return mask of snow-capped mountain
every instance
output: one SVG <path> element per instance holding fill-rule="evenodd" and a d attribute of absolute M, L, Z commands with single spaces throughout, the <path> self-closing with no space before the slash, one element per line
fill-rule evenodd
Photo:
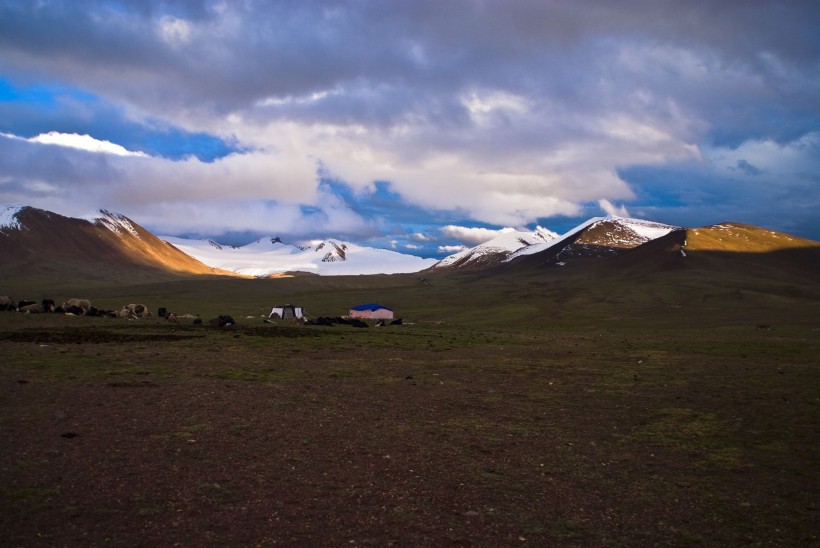
<path fill-rule="evenodd" d="M 208 240 L 194 240 L 165 236 L 162 239 L 207 265 L 245 275 L 259 277 L 267 277 L 281 273 L 298 271 L 326 275 L 392 274 L 417 272 L 426 269 L 435 263 L 435 259 L 426 259 L 393 251 L 366 247 L 335 240 L 324 240 L 307 248 L 286 244 L 276 237 L 263 238 L 241 247 L 224 246 Z"/>
<path fill-rule="evenodd" d="M 681 227 L 639 219 L 610 216 L 605 217 L 593 217 L 557 238 L 551 241 L 523 248 L 510 255 L 507 260 L 511 261 L 517 257 L 544 253 L 554 256 L 556 261 L 562 262 L 573 257 L 599 257 L 615 255 L 663 236 Z"/>
<path fill-rule="evenodd" d="M 535 231 L 512 231 L 504 233 L 488 241 L 466 250 L 451 255 L 437 262 L 432 268 L 446 268 L 484 267 L 502 262 L 519 250 L 541 245 L 545 245 L 557 238 L 558 234 L 542 227 L 538 227 Z"/>

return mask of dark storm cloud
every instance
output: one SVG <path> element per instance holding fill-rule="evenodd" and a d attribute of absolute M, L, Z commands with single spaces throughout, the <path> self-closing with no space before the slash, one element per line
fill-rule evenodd
<path fill-rule="evenodd" d="M 4 2 L 0 8 L 0 46 L 8 64 L 56 72 L 78 86 L 90 80 L 147 107 L 166 101 L 179 105 L 200 102 L 222 112 L 241 109 L 264 97 L 300 96 L 338 86 L 408 88 L 422 93 L 418 99 L 475 86 L 509 89 L 526 95 L 547 93 L 564 101 L 585 100 L 583 90 L 595 90 L 563 76 L 582 76 L 588 68 L 594 82 L 601 70 L 587 44 L 600 42 L 610 49 L 627 40 L 653 47 L 662 45 L 706 50 L 728 66 L 738 66 L 765 77 L 777 70 L 764 57 L 769 54 L 793 67 L 816 68 L 818 45 L 813 37 L 820 10 L 814 3 L 746 2 L 653 2 L 585 2 L 581 4 L 539 2 L 261 2 L 225 3 L 223 10 L 217 2 Z M 401 112 L 419 108 L 405 96 L 391 103 Z M 674 83 L 675 75 L 662 65 L 659 86 Z"/>

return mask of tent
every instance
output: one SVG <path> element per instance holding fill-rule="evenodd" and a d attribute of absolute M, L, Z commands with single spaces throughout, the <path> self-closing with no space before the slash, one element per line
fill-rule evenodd
<path fill-rule="evenodd" d="M 304 313 L 303 308 L 288 304 L 284 305 L 277 305 L 273 307 L 268 317 L 269 319 L 276 318 L 284 319 L 287 318 L 304 318 Z"/>
<path fill-rule="evenodd" d="M 349 314 L 350 318 L 371 319 L 393 319 L 394 316 L 393 309 L 379 304 L 372 303 L 368 303 L 351 308 Z"/>

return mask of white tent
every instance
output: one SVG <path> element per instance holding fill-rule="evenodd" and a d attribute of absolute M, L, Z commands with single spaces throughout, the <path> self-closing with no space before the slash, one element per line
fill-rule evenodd
<path fill-rule="evenodd" d="M 303 308 L 288 304 L 286 305 L 277 305 L 273 307 L 268 317 L 269 319 L 276 318 L 284 319 L 287 318 L 304 318 L 304 313 Z"/>

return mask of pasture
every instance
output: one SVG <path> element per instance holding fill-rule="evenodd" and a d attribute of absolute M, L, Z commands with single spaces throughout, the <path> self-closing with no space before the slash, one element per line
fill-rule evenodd
<path fill-rule="evenodd" d="M 688 279 L 688 284 L 614 280 L 589 283 L 573 278 L 431 276 L 427 286 L 411 275 L 331 278 L 307 276 L 274 280 L 187 280 L 147 284 L 8 285 L 8 293 L 34 298 L 87 297 L 100 308 L 117 308 L 132 301 L 207 318 L 230 313 L 239 325 L 221 329 L 149 318 L 137 321 L 0 312 L 0 425 L 4 440 L 0 457 L 0 529 L 8 545 L 470 545 L 816 545 L 818 541 L 818 403 L 820 399 L 820 308 L 811 288 L 762 289 Z M 307 314 L 336 316 L 363 302 L 379 302 L 395 308 L 405 325 L 363 329 L 262 322 L 260 315 L 285 302 L 305 307 Z"/>

